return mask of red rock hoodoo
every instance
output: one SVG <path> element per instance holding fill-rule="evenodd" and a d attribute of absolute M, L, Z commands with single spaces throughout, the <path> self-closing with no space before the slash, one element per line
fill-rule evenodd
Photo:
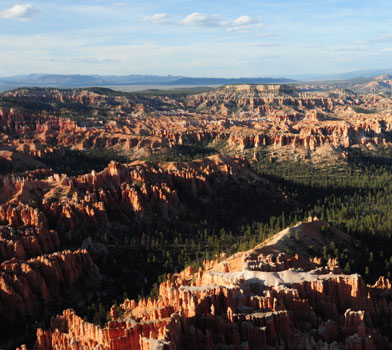
<path fill-rule="evenodd" d="M 53 318 L 49 331 L 38 330 L 35 350 L 42 350 L 75 348 L 82 349 L 98 348 L 103 349 L 266 349 L 389 349 L 392 345 L 378 329 L 378 320 L 383 319 L 391 323 L 392 311 L 390 282 L 382 277 L 373 287 L 365 285 L 360 275 L 344 275 L 334 261 L 323 267 L 317 259 L 281 252 L 281 248 L 295 243 L 292 234 L 296 233 L 305 238 L 319 239 L 321 226 L 326 224 L 321 221 L 312 221 L 283 231 L 250 251 L 238 253 L 223 261 L 205 262 L 204 267 L 195 272 L 190 267 L 178 274 L 168 275 L 168 280 L 160 284 L 158 300 L 124 300 L 121 316 L 116 315 L 104 329 L 85 322 L 71 310 L 64 311 L 62 315 Z M 335 239 L 346 240 L 348 236 L 338 231 L 334 231 Z"/>

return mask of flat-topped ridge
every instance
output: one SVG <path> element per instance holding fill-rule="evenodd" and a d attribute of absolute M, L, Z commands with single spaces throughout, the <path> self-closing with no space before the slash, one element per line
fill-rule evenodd
<path fill-rule="evenodd" d="M 222 87 L 219 91 L 232 92 L 240 92 L 253 93 L 264 94 L 283 95 L 287 95 L 294 96 L 298 95 L 297 89 L 293 85 L 283 84 L 230 84 Z"/>

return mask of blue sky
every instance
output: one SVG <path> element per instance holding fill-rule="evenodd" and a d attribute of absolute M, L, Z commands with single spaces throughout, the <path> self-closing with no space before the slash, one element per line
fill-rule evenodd
<path fill-rule="evenodd" d="M 224 77 L 277 76 L 311 73 L 323 74 L 392 67 L 392 0 L 312 0 L 224 1 L 184 0 L 140 1 L 116 0 L 46 1 L 40 0 L 22 1 L 0 0 L 0 76 L 31 73 L 80 74 L 146 74 Z"/>

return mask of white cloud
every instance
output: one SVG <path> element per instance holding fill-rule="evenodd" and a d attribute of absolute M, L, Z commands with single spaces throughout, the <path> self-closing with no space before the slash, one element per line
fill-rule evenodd
<path fill-rule="evenodd" d="M 175 21 L 169 20 L 169 16 L 165 13 L 160 13 L 150 16 L 143 18 L 143 21 L 150 21 L 155 24 L 164 24 L 171 23 L 180 24 L 192 27 L 204 27 L 208 28 L 213 27 L 217 27 L 224 28 L 228 31 L 232 32 L 236 31 L 240 31 L 244 32 L 254 28 L 264 26 L 260 23 L 260 19 L 253 19 L 249 16 L 245 15 L 239 17 L 231 21 L 225 20 L 218 14 L 212 14 L 212 15 L 205 13 L 193 12 L 185 17 L 180 21 Z"/>
<path fill-rule="evenodd" d="M 204 13 L 194 12 L 193 13 L 185 17 L 182 21 L 182 23 L 188 26 L 194 26 L 211 27 L 222 26 L 223 24 L 220 19 L 220 15 L 209 15 Z"/>
<path fill-rule="evenodd" d="M 170 21 L 168 14 L 164 13 L 158 13 L 151 16 L 147 16 L 142 19 L 144 21 L 149 21 L 153 23 L 154 24 L 159 24 L 157 25 L 164 24 L 168 24 Z"/>
<path fill-rule="evenodd" d="M 264 26 L 263 25 L 260 21 L 260 20 L 253 19 L 249 16 L 245 15 L 243 15 L 234 20 L 227 25 L 227 30 L 230 31 L 248 31 L 253 28 L 260 27 Z"/>
<path fill-rule="evenodd" d="M 245 15 L 239 17 L 232 22 L 233 25 L 237 26 L 241 26 L 248 25 L 254 23 L 254 19 L 253 21 L 249 16 Z"/>
<path fill-rule="evenodd" d="M 0 17 L 7 19 L 16 19 L 22 21 L 26 21 L 32 19 L 38 11 L 37 9 L 30 4 L 26 4 L 20 5 L 17 4 L 6 10 L 0 13 Z"/>
<path fill-rule="evenodd" d="M 387 53 L 392 52 L 392 48 L 385 48 L 380 51 L 384 53 L 386 52 Z"/>

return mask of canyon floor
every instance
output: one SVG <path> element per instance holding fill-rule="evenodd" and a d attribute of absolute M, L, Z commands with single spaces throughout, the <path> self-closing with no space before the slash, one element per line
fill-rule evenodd
<path fill-rule="evenodd" d="M 22 88 L 0 94 L 0 348 L 65 349 L 392 349 L 391 265 L 392 261 L 392 89 L 392 76 L 382 76 L 341 86 L 333 83 L 283 85 L 229 85 L 200 92 L 192 90 L 135 92 L 130 93 L 101 88 L 78 89 Z"/>

